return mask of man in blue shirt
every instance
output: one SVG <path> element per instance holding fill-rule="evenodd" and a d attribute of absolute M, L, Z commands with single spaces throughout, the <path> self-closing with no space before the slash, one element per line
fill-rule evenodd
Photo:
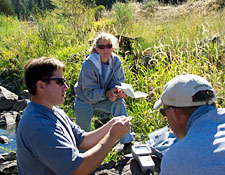
<path fill-rule="evenodd" d="M 164 106 L 160 110 L 161 114 L 167 117 L 168 123 L 179 140 L 178 142 L 171 146 L 169 150 L 164 155 L 162 159 L 160 175 L 204 175 L 211 174 L 222 175 L 225 171 L 225 163 L 224 159 L 225 155 L 225 109 L 219 109 L 215 108 L 216 95 L 214 90 L 209 82 L 200 76 L 191 74 L 184 74 L 174 78 L 167 83 L 159 100 L 154 105 L 154 109 L 158 109 L 162 105 Z"/>
<path fill-rule="evenodd" d="M 131 125 L 128 119 L 124 116 L 114 118 L 97 130 L 90 132 L 86 132 L 70 120 L 68 116 L 60 109 L 56 106 L 63 103 L 66 91 L 68 88 L 63 77 L 63 73 L 65 70 L 65 65 L 60 61 L 54 58 L 40 57 L 42 58 L 30 60 L 25 66 L 25 83 L 32 97 L 32 101 L 28 105 L 22 117 L 17 130 L 17 143 L 18 173 L 24 175 L 28 174 L 49 175 L 56 174 L 60 175 L 79 174 L 88 174 L 95 170 L 101 163 L 117 141 L 123 137 L 129 132 Z M 80 153 L 79 149 L 88 150 L 84 153 Z"/>

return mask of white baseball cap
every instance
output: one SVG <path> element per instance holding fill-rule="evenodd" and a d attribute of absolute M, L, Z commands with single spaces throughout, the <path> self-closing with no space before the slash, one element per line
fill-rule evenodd
<path fill-rule="evenodd" d="M 216 95 L 215 91 L 211 85 L 207 80 L 200 76 L 192 74 L 183 74 L 174 78 L 167 83 L 163 90 L 163 92 L 159 100 L 155 102 L 154 107 L 155 111 L 157 109 L 163 104 L 168 105 L 166 106 L 182 107 L 201 106 L 199 105 L 209 104 L 209 105 L 216 101 Z M 201 91 L 205 91 L 203 90 L 209 90 L 213 92 L 214 97 L 209 101 L 193 101 L 192 96 L 194 96 L 197 92 Z"/>

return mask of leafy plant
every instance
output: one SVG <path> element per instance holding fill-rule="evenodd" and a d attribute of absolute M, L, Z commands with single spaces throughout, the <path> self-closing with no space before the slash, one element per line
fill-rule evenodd
<path fill-rule="evenodd" d="M 116 27 L 117 31 L 123 31 L 132 29 L 132 27 L 134 23 L 134 18 L 132 10 L 131 5 L 130 3 L 126 3 L 116 2 L 117 3 L 113 4 L 112 10 L 111 10 L 114 23 L 115 27 Z"/>
<path fill-rule="evenodd" d="M 148 1 L 144 3 L 142 8 L 144 9 L 151 8 L 156 7 L 154 6 L 158 5 L 159 2 L 156 0 L 151 0 L 149 1 Z"/>
<path fill-rule="evenodd" d="M 0 0 L 0 15 L 2 13 L 6 15 L 14 15 L 15 14 L 13 9 L 11 5 L 9 0 Z"/>
<path fill-rule="evenodd" d="M 54 11 L 54 13 L 57 17 L 60 22 L 68 25 L 68 27 L 71 27 L 76 37 L 80 40 L 85 39 L 85 36 L 91 28 L 94 21 L 94 10 L 92 9 L 88 9 L 88 7 L 84 6 L 84 4 L 82 0 L 62 0 L 64 1 L 59 0 L 55 0 L 54 3 L 54 4 L 56 7 Z"/>
<path fill-rule="evenodd" d="M 102 16 L 102 15 L 105 11 L 106 10 L 104 6 L 102 5 L 97 6 L 95 9 L 94 7 L 95 13 L 95 19 L 98 21 Z"/>
<path fill-rule="evenodd" d="M 216 4 L 220 6 L 221 8 L 225 6 L 225 1 L 223 0 L 216 0 Z"/>

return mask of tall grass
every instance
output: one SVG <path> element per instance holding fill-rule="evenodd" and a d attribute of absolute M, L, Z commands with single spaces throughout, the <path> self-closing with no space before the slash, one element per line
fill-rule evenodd
<path fill-rule="evenodd" d="M 159 98 L 164 86 L 169 80 L 178 75 L 184 73 L 192 73 L 202 76 L 212 83 L 217 93 L 217 103 L 218 107 L 225 107 L 225 93 L 223 89 L 225 77 L 224 69 L 225 59 L 224 31 L 225 21 L 224 10 L 210 12 L 206 15 L 201 13 L 181 15 L 175 17 L 165 18 L 152 15 L 152 11 L 146 16 L 147 11 L 143 17 L 140 13 L 134 13 L 132 4 L 128 4 L 116 3 L 112 10 L 107 16 L 102 16 L 100 21 L 94 21 L 88 22 L 82 25 L 78 25 L 70 15 L 64 15 L 60 17 L 57 15 L 60 11 L 50 13 L 45 17 L 38 17 L 31 21 L 19 21 L 13 18 L 9 18 L 5 16 L 0 16 L 0 78 L 13 82 L 19 90 L 25 88 L 22 82 L 23 76 L 23 65 L 28 59 L 43 56 L 48 56 L 55 57 L 63 61 L 67 65 L 67 69 L 64 75 L 69 86 L 65 103 L 62 106 L 69 116 L 74 117 L 73 105 L 74 101 L 74 94 L 73 87 L 77 80 L 81 66 L 90 44 L 97 34 L 103 31 L 116 35 L 120 34 L 135 38 L 138 37 L 143 39 L 133 41 L 130 53 L 125 50 L 119 50 L 117 54 L 123 53 L 125 56 L 121 57 L 126 77 L 126 82 L 132 84 L 135 91 L 143 91 L 149 94 L 147 98 L 136 99 L 126 98 L 126 104 L 129 115 L 133 116 L 132 123 L 132 131 L 136 133 L 135 138 L 136 141 L 145 142 L 148 140 L 148 133 L 167 125 L 167 121 L 158 112 L 153 110 L 153 104 Z M 119 158 L 112 152 L 106 160 Z M 85 11 L 86 17 L 83 21 L 89 21 L 92 17 Z M 219 36 L 215 42 L 212 40 L 214 36 Z M 76 27 L 80 29 L 75 30 Z"/>
<path fill-rule="evenodd" d="M 111 11 L 112 15 L 112 23 L 114 24 L 116 31 L 122 33 L 126 31 L 127 32 L 131 32 L 133 27 L 134 21 L 134 17 L 132 11 L 131 4 L 127 3 L 124 3 L 118 2 L 114 4 Z"/>

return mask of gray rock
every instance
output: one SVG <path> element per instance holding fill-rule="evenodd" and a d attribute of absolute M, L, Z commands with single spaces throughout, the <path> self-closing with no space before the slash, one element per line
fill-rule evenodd
<path fill-rule="evenodd" d="M 91 175 L 119 175 L 117 174 L 126 175 L 143 175 L 147 174 L 142 172 L 138 162 L 133 158 L 124 158 L 116 162 L 111 161 L 111 162 L 104 164 L 97 168 Z M 153 171 L 153 175 L 158 175 L 159 173 L 159 171 L 155 171 L 154 173 Z"/>
<path fill-rule="evenodd" d="M 0 126 L 6 126 L 7 125 L 6 120 L 4 115 L 0 114 Z"/>
<path fill-rule="evenodd" d="M 3 162 L 0 166 L 0 173 L 12 175 L 13 174 L 17 174 L 18 170 L 17 169 L 17 162 L 15 161 L 5 161 L 7 162 Z"/>
<path fill-rule="evenodd" d="M 10 161 L 18 159 L 17 158 L 17 153 L 14 151 L 12 152 L 0 154 L 0 164 L 5 161 Z"/>
<path fill-rule="evenodd" d="M 19 97 L 22 99 L 27 99 L 31 100 L 31 94 L 27 91 L 29 90 L 24 90 L 19 93 Z"/>
<path fill-rule="evenodd" d="M 17 174 L 18 170 L 17 169 L 16 152 L 11 152 L 9 153 L 5 153 L 0 155 L 0 174 L 8 174 L 12 175 L 13 174 Z"/>
<path fill-rule="evenodd" d="M 11 125 L 16 123 L 17 120 L 18 122 L 20 118 L 20 114 L 18 112 L 14 111 L 9 111 L 11 112 L 2 112 L 0 115 L 0 126 L 2 126 Z"/>
<path fill-rule="evenodd" d="M 12 110 L 17 111 L 19 111 L 24 110 L 30 100 L 26 99 L 21 99 L 23 100 L 18 100 L 13 106 Z"/>
<path fill-rule="evenodd" d="M 18 100 L 18 96 L 15 94 L 9 91 L 2 86 L 0 86 L 0 110 L 6 110 L 12 108 L 12 107 L 16 102 Z"/>
<path fill-rule="evenodd" d="M 0 143 L 5 144 L 7 144 L 9 140 L 8 137 L 4 136 L 0 136 Z"/>

